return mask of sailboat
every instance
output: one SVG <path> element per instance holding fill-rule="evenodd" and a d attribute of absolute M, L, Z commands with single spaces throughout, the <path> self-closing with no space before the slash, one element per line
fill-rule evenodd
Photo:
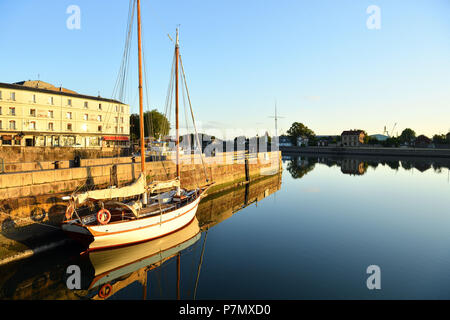
<path fill-rule="evenodd" d="M 194 219 L 200 201 L 206 194 L 206 190 L 213 184 L 206 179 L 206 184 L 191 190 L 182 189 L 180 182 L 180 165 L 178 87 L 178 64 L 182 65 L 179 50 L 179 35 L 177 27 L 175 47 L 175 89 L 176 143 L 176 179 L 164 181 L 157 181 L 147 184 L 145 172 L 145 152 L 142 71 L 141 34 L 140 0 L 136 0 L 137 8 L 139 83 L 141 172 L 138 178 L 130 185 L 119 188 L 110 188 L 71 194 L 66 210 L 66 220 L 62 222 L 62 228 L 69 236 L 87 247 L 89 251 L 104 249 L 134 244 L 155 239 L 179 230 L 189 224 Z M 117 199 L 128 199 L 121 201 Z"/>

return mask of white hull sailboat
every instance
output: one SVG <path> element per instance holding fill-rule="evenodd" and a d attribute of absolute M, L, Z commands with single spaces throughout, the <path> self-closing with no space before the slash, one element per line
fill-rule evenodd
<path fill-rule="evenodd" d="M 198 206 L 201 199 L 201 195 L 196 195 L 189 198 L 190 202 L 178 208 L 176 207 L 176 203 L 171 204 L 168 212 L 161 212 L 158 203 L 151 205 L 145 209 L 153 209 L 153 212 L 147 212 L 148 216 L 141 218 L 134 218 L 129 214 L 122 217 L 120 212 L 120 218 L 116 221 L 103 225 L 96 222 L 91 215 L 79 222 L 77 218 L 67 222 L 63 225 L 63 229 L 69 236 L 83 244 L 89 246 L 89 250 L 105 249 L 119 246 L 130 245 L 158 238 L 172 233 L 182 228 L 190 223 L 195 217 Z M 90 218 L 93 223 L 83 223 Z M 113 206 L 114 202 L 109 205 Z"/>
<path fill-rule="evenodd" d="M 157 181 L 147 184 L 145 173 L 145 158 L 142 79 L 141 35 L 140 12 L 140 0 L 136 0 L 137 8 L 138 34 L 139 70 L 140 124 L 141 150 L 141 173 L 136 181 L 131 185 L 119 188 L 100 189 L 72 195 L 66 210 L 66 219 L 62 224 L 62 229 L 72 238 L 80 242 L 91 250 L 96 250 L 139 243 L 161 237 L 177 231 L 189 224 L 194 218 L 199 204 L 207 189 L 212 183 L 190 190 L 180 189 L 180 169 L 179 160 L 180 148 L 179 144 L 178 93 L 178 64 L 182 69 L 181 59 L 179 54 L 178 29 L 175 46 L 175 67 L 176 143 L 176 179 L 164 181 Z"/>

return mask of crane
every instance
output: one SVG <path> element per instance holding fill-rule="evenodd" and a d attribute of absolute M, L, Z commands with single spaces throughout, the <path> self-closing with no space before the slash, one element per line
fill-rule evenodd
<path fill-rule="evenodd" d="M 383 134 L 387 135 L 388 137 L 392 137 L 394 133 L 394 130 L 397 124 L 398 123 L 395 123 L 390 133 L 387 130 L 387 126 L 384 126 L 384 129 Z"/>
<path fill-rule="evenodd" d="M 394 130 L 397 124 L 398 123 L 395 123 L 391 131 L 391 134 L 388 136 L 392 137 L 394 133 Z"/>

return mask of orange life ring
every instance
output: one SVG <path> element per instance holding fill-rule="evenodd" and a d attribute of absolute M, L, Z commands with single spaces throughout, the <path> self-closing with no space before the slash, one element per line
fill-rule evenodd
<path fill-rule="evenodd" d="M 103 299 L 104 299 L 110 296 L 112 292 L 112 286 L 108 283 L 106 284 L 105 284 L 99 289 L 98 296 Z"/>
<path fill-rule="evenodd" d="M 67 220 L 71 219 L 74 212 L 74 207 L 71 203 L 66 209 L 65 216 Z"/>
<path fill-rule="evenodd" d="M 105 225 L 109 222 L 111 218 L 111 214 L 108 210 L 103 208 L 104 209 L 99 210 L 97 214 L 97 220 L 100 224 Z"/>

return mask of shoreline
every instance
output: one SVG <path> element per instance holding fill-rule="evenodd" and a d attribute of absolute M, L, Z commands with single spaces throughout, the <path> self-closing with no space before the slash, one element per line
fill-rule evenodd
<path fill-rule="evenodd" d="M 376 148 L 368 147 L 301 147 L 294 146 L 290 147 L 280 147 L 280 151 L 283 153 L 298 153 L 338 155 L 355 155 L 390 156 L 412 157 L 433 158 L 450 158 L 450 149 L 415 148 L 386 148 L 374 147 Z"/>

